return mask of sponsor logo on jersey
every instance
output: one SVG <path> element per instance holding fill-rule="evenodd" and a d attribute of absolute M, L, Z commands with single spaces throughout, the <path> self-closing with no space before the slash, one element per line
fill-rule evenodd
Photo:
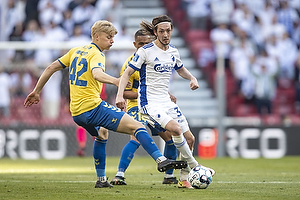
<path fill-rule="evenodd" d="M 104 67 L 103 63 L 98 63 L 98 66 L 103 69 L 105 69 L 105 65 Z"/>
<path fill-rule="evenodd" d="M 167 64 L 165 65 L 157 64 L 154 66 L 154 70 L 157 72 L 163 73 L 164 72 L 171 72 L 173 68 L 173 64 Z"/>

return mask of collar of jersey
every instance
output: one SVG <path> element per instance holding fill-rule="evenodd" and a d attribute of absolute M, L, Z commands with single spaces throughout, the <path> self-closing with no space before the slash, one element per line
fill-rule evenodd
<path fill-rule="evenodd" d="M 99 50 L 101 52 L 102 52 L 100 48 L 94 43 L 91 43 L 91 44 L 96 46 Z"/>

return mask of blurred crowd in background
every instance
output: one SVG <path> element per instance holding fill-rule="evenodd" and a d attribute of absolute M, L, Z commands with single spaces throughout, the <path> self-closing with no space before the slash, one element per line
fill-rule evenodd
<path fill-rule="evenodd" d="M 272 105 L 278 87 L 288 88 L 292 87 L 296 88 L 294 104 L 296 111 L 300 112 L 300 55 L 299 51 L 300 41 L 300 0 L 180 0 L 180 6 L 185 12 L 190 25 L 188 29 L 205 31 L 210 34 L 207 40 L 212 43 L 212 48 L 200 52 L 197 58 L 198 64 L 202 69 L 207 68 L 210 62 L 214 67 L 218 57 L 223 56 L 225 63 L 225 68 L 231 72 L 237 89 L 233 92 L 240 94 L 247 101 L 256 105 L 259 114 L 272 113 Z M 91 42 L 90 27 L 96 20 L 103 19 L 111 21 L 117 28 L 119 32 L 115 38 L 115 43 L 126 40 L 132 42 L 134 36 L 127 33 L 125 24 L 126 18 L 122 13 L 124 6 L 120 0 L 2 0 L 1 7 L 1 41 L 8 41 L 81 41 Z M 10 117 L 10 105 L 14 97 L 25 97 L 31 89 L 42 70 L 54 60 L 61 56 L 64 51 L 58 50 L 45 49 L 19 51 L 13 50 L 2 50 L 0 61 L 0 107 L 1 111 L 0 117 Z M 68 99 L 67 87 L 62 87 L 66 82 L 68 78 L 67 72 L 62 71 L 53 76 L 43 91 L 42 97 L 44 102 L 41 108 L 43 117 L 53 119 L 59 116 L 62 97 Z M 107 72 L 112 75 L 117 76 L 123 63 L 133 51 L 117 52 L 112 52 L 107 54 Z M 108 101 L 113 103 L 113 99 L 108 93 Z"/>
<path fill-rule="evenodd" d="M 199 52 L 198 59 L 199 66 L 203 68 L 208 68 L 210 62 L 215 68 L 217 58 L 220 57 L 224 58 L 226 72 L 229 72 L 227 88 L 227 93 L 234 93 L 228 97 L 228 113 L 235 116 L 246 115 L 265 115 L 276 113 L 280 115 L 293 114 L 300 114 L 300 79 L 299 75 L 300 63 L 300 0 L 253 0 L 249 1 L 243 0 L 182 0 L 181 5 L 184 9 L 190 24 L 191 29 L 209 31 L 208 37 L 212 45 L 212 49 L 207 48 Z M 250 106 L 243 106 L 244 111 L 238 112 L 238 105 L 239 101 Z M 280 99 L 283 99 L 284 106 L 280 107 Z M 233 86 L 230 86 L 230 80 L 233 80 Z M 276 93 L 280 91 L 286 91 L 279 94 Z"/>

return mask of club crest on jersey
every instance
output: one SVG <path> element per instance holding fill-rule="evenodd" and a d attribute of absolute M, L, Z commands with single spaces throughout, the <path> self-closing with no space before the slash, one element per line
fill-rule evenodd
<path fill-rule="evenodd" d="M 139 60 L 139 55 L 137 53 L 132 60 L 135 62 L 137 62 L 138 58 Z"/>
<path fill-rule="evenodd" d="M 157 72 L 163 73 L 164 72 L 171 72 L 173 68 L 173 65 L 171 64 L 167 64 L 163 65 L 159 64 L 157 64 L 154 66 L 154 70 Z"/>

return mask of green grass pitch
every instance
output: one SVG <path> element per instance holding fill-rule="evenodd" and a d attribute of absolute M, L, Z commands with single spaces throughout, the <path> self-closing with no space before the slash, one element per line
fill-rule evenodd
<path fill-rule="evenodd" d="M 206 189 L 182 189 L 178 188 L 174 185 L 162 185 L 163 173 L 157 172 L 155 162 L 149 157 L 135 157 L 132 162 L 126 173 L 126 181 L 128 185 L 124 186 L 115 186 L 112 188 L 94 188 L 96 177 L 92 157 L 79 158 L 75 157 L 71 157 L 60 160 L 13 160 L 5 158 L 0 159 L 0 200 L 12 199 L 16 200 L 23 199 L 53 200 L 60 199 L 80 200 L 87 199 L 109 199 L 136 200 L 134 199 L 189 200 L 199 199 L 203 200 L 212 199 L 253 199 L 266 200 L 282 199 L 289 200 L 300 199 L 300 157 L 294 157 L 285 157 L 281 159 L 232 159 L 227 157 L 208 160 L 202 160 L 198 159 L 199 163 L 214 168 L 216 173 L 210 186 Z M 106 174 L 110 180 L 114 177 L 118 165 L 119 157 L 107 157 L 107 163 Z M 175 176 L 179 178 L 179 170 L 175 170 Z"/>

